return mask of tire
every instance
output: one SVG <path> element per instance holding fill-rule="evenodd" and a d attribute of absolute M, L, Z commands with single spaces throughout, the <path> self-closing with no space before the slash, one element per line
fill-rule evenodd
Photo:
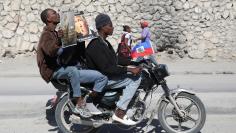
<path fill-rule="evenodd" d="M 72 123 L 71 122 L 69 119 L 72 114 L 71 108 L 70 110 L 68 104 L 68 100 L 67 96 L 64 96 L 59 102 L 57 105 L 55 112 L 55 119 L 59 129 L 64 133 L 78 133 L 76 132 L 83 133 L 88 133 L 93 131 L 97 129 L 92 126 L 81 125 Z M 86 129 L 82 131 L 77 131 L 80 129 Z M 76 131 L 75 129 L 76 127 Z"/>
<path fill-rule="evenodd" d="M 158 118 L 161 125 L 164 130 L 169 133 L 177 133 L 175 132 L 182 133 L 197 133 L 201 130 L 205 123 L 206 117 L 206 113 L 205 108 L 203 104 L 199 98 L 195 95 L 194 95 L 187 93 L 183 92 L 179 94 L 178 95 L 175 99 L 177 103 L 177 104 L 180 108 L 181 111 L 185 113 L 185 116 L 182 118 L 180 117 L 174 108 L 174 107 L 169 101 L 163 100 L 160 104 L 158 108 Z M 193 126 L 191 127 L 187 127 L 184 124 L 188 123 L 186 122 L 193 123 Z M 171 106 L 173 107 L 170 107 L 170 112 L 168 112 L 168 107 Z M 189 100 L 190 104 L 187 103 L 187 101 L 184 101 L 185 100 Z M 196 108 L 196 111 L 192 111 L 193 108 Z M 182 105 L 186 103 L 187 105 L 188 106 L 184 106 Z M 193 118 L 198 115 L 197 119 Z M 183 103 L 181 103 L 181 98 L 182 100 L 183 98 Z M 175 125 L 173 123 L 179 123 Z M 192 115 L 189 113 L 193 113 Z M 170 122 L 169 120 L 170 117 Z"/>

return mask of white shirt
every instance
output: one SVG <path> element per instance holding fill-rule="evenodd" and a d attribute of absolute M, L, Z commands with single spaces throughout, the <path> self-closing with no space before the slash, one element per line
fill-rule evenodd
<path fill-rule="evenodd" d="M 128 44 L 127 45 L 131 47 L 132 39 L 132 34 L 127 32 L 123 33 L 126 34 L 125 37 L 126 38 L 128 39 Z"/>

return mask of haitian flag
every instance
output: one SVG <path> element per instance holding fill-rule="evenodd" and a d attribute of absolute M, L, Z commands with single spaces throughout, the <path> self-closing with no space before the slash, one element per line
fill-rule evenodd
<path fill-rule="evenodd" d="M 154 53 L 152 46 L 151 41 L 144 41 L 146 42 L 141 42 L 135 45 L 132 50 L 131 53 L 131 57 L 134 58 L 143 57 L 147 55 L 150 55 Z"/>

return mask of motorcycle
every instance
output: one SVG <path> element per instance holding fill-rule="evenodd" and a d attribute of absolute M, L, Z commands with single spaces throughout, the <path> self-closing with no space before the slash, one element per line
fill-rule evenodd
<path fill-rule="evenodd" d="M 204 125 L 206 118 L 206 113 L 204 105 L 194 92 L 179 88 L 171 90 L 168 88 L 167 83 L 165 79 L 169 74 L 167 66 L 164 64 L 153 65 L 150 61 L 146 60 L 144 61 L 146 62 L 141 64 L 143 68 L 142 75 L 142 79 L 141 83 L 128 107 L 127 111 L 127 115 L 138 124 L 144 121 L 144 120 L 148 120 L 146 124 L 150 124 L 156 115 L 157 115 L 161 126 L 166 132 L 171 133 L 196 133 L 200 131 Z M 72 133 L 77 132 L 82 133 L 93 132 L 103 125 L 106 124 L 113 124 L 123 129 L 130 129 L 136 126 L 126 126 L 112 120 L 112 116 L 116 107 L 116 103 L 122 95 L 122 88 L 118 89 L 105 89 L 104 94 L 97 106 L 97 108 L 103 113 L 98 115 L 93 115 L 86 117 L 76 114 L 74 114 L 72 110 L 75 108 L 75 99 L 72 98 L 72 90 L 68 81 L 64 80 L 55 80 L 51 83 L 61 92 L 58 102 L 56 106 L 55 115 L 56 122 L 60 130 L 64 133 Z M 148 100 L 158 89 L 160 85 L 164 93 L 160 98 L 155 106 L 155 108 L 150 111 L 147 110 L 151 107 L 147 106 Z M 91 85 L 85 84 L 81 84 L 81 88 L 82 96 L 87 97 L 91 89 Z M 151 115 L 147 115 L 151 113 Z"/>

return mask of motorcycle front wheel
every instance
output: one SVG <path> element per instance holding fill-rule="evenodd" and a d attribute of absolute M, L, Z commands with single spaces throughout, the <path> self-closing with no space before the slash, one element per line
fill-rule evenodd
<path fill-rule="evenodd" d="M 55 119 L 59 129 L 64 133 L 88 133 L 92 132 L 97 129 L 92 126 L 84 125 L 80 124 L 72 123 L 71 118 L 73 114 L 71 109 L 70 108 L 68 103 L 68 99 L 67 96 L 64 96 L 59 102 L 57 105 L 55 112 Z M 80 117 L 78 116 L 77 116 L 75 117 Z"/>
<path fill-rule="evenodd" d="M 159 108 L 158 109 L 158 118 L 161 125 L 163 129 L 169 133 L 177 133 L 175 132 L 182 133 L 197 133 L 201 130 L 204 125 L 206 119 L 206 115 L 205 108 L 203 104 L 199 98 L 195 95 L 183 92 L 177 95 L 175 99 L 175 100 L 180 109 L 180 111 L 185 115 L 182 117 L 180 117 L 173 105 L 168 101 L 167 100 L 163 100 L 160 104 Z"/>

